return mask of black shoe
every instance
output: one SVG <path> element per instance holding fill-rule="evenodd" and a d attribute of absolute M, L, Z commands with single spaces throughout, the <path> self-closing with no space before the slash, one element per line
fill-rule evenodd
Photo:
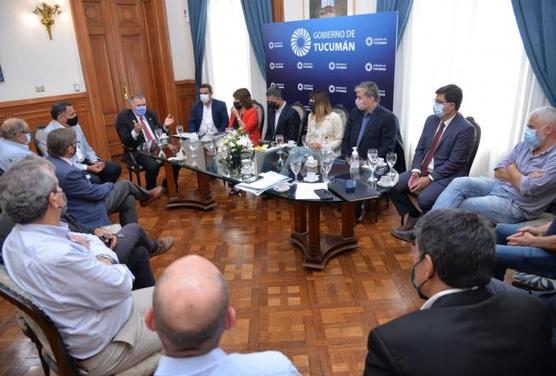
<path fill-rule="evenodd" d="M 415 239 L 414 229 L 408 230 L 404 230 L 396 229 L 392 231 L 391 230 L 391 235 L 396 238 L 403 241 L 410 243 L 412 243 Z"/>

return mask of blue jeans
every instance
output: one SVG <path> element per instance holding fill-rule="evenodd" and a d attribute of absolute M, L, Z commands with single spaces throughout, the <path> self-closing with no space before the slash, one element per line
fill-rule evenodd
<path fill-rule="evenodd" d="M 483 177 L 476 178 L 472 177 L 461 177 L 453 180 L 440 195 L 431 210 L 443 208 L 460 208 L 468 210 L 484 216 L 490 220 L 497 223 L 514 223 L 526 220 L 523 211 L 515 202 L 511 194 L 504 190 L 501 184 L 495 180 Z"/>
<path fill-rule="evenodd" d="M 510 224 L 499 224 L 496 228 L 496 236 L 497 240 L 496 251 L 496 266 L 495 277 L 501 280 L 503 280 L 506 269 L 510 268 L 518 271 L 550 278 L 556 278 L 556 253 L 547 251 L 540 248 L 525 246 L 515 246 L 507 245 L 506 237 L 516 233 L 520 225 Z"/>

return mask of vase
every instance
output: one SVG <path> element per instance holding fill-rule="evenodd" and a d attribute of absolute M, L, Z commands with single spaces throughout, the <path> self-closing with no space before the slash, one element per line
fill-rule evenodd
<path fill-rule="evenodd" d="M 231 169 L 233 169 L 235 170 L 240 168 L 241 166 L 241 154 L 237 153 L 235 153 L 231 155 L 230 165 Z"/>

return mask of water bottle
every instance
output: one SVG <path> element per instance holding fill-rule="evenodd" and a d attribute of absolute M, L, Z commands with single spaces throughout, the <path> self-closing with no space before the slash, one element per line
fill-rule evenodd
<path fill-rule="evenodd" d="M 350 165 L 350 169 L 353 170 L 359 170 L 360 164 L 359 160 L 359 156 L 356 145 L 355 147 L 352 148 L 351 158 Z"/>

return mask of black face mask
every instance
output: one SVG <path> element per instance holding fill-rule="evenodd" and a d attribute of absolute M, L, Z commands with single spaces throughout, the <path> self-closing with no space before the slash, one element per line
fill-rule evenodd
<path fill-rule="evenodd" d="M 310 101 L 309 104 L 310 111 L 313 113 L 315 113 L 315 103 L 314 101 Z"/>
<path fill-rule="evenodd" d="M 237 110 L 239 110 L 244 106 L 240 103 L 242 102 L 234 102 L 233 105 Z"/>
<path fill-rule="evenodd" d="M 72 118 L 68 118 L 67 120 L 67 124 L 70 126 L 76 126 L 78 123 L 78 117 L 76 114 L 76 116 Z"/>
<path fill-rule="evenodd" d="M 421 292 L 421 288 L 428 280 L 428 279 L 422 282 L 421 284 L 417 285 L 415 281 L 415 269 L 417 265 L 421 263 L 424 259 L 424 254 L 423 256 L 417 263 L 412 266 L 411 275 L 411 282 L 413 286 L 417 292 L 420 298 L 424 300 L 428 300 L 429 298 Z"/>
<path fill-rule="evenodd" d="M 279 105 L 275 102 L 269 102 L 271 101 L 267 102 L 268 108 L 273 110 L 277 110 L 279 109 Z"/>

